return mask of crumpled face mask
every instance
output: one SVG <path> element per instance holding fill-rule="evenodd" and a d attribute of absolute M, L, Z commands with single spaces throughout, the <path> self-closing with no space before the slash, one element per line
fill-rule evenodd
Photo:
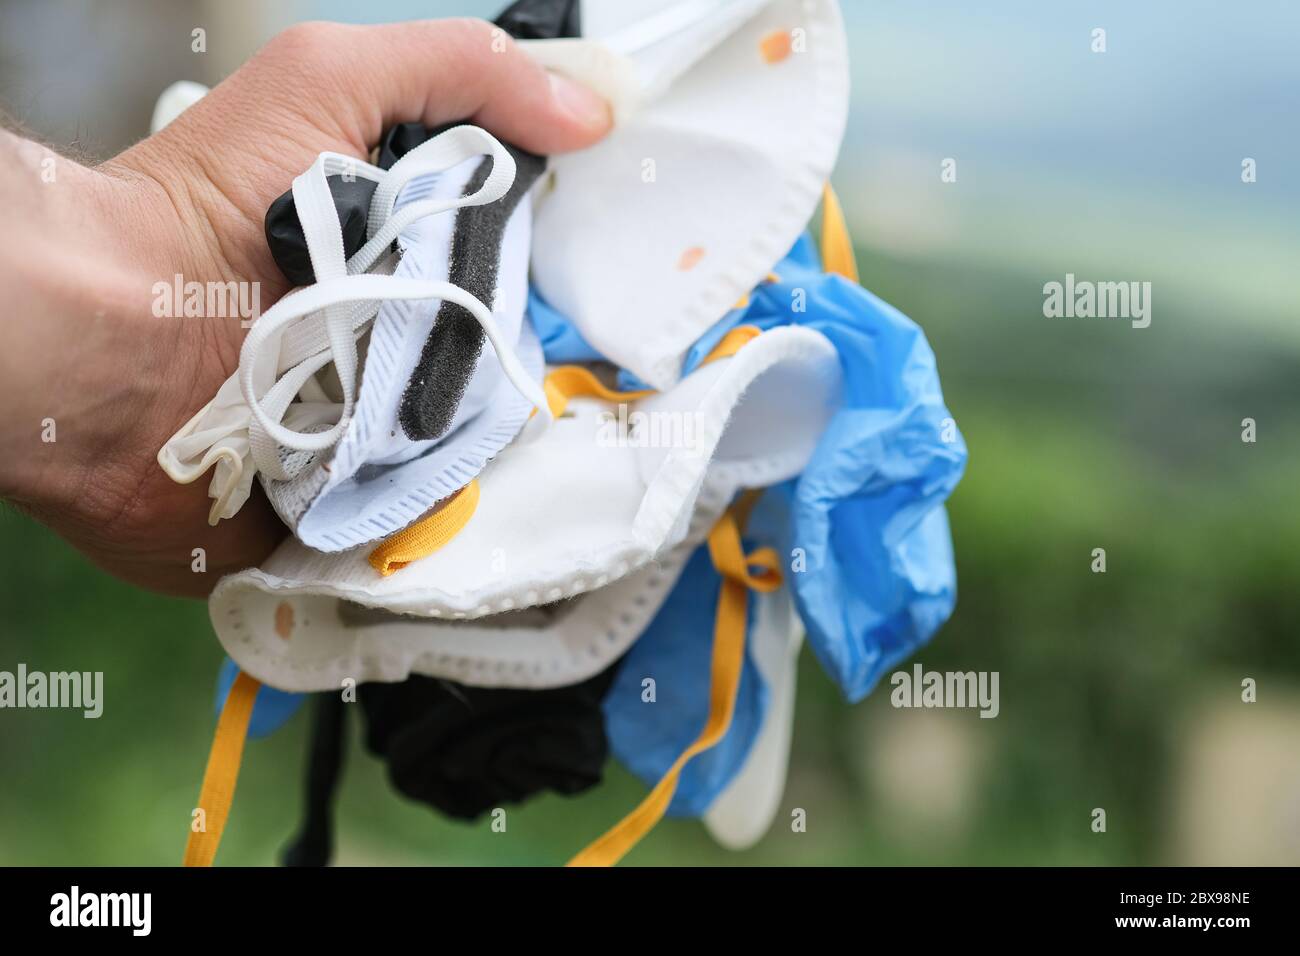
<path fill-rule="evenodd" d="M 239 606 L 238 616 L 258 620 L 268 607 L 278 623 L 270 631 L 257 626 L 232 636 L 228 651 L 246 668 L 272 686 L 307 691 L 334 689 L 347 679 L 398 681 L 410 675 L 435 676 L 483 687 L 546 689 L 584 680 L 608 666 L 638 640 L 676 584 L 688 558 L 729 503 L 736 490 L 735 479 L 720 470 L 703 482 L 683 540 L 658 554 L 653 562 L 593 591 L 524 609 L 459 620 L 398 613 L 325 596 L 299 596 L 291 599 L 270 591 L 238 591 L 224 607 Z M 283 626 L 292 614 L 293 627 Z"/>
<path fill-rule="evenodd" d="M 571 320 L 584 338 L 610 361 L 661 391 L 679 380 L 685 351 L 756 284 L 793 243 L 812 216 L 836 156 L 847 116 L 849 82 L 846 43 L 837 5 L 829 0 L 589 0 L 582 5 L 582 38 L 522 42 L 536 60 L 597 90 L 614 105 L 618 125 L 607 138 L 589 149 L 552 158 L 548 188 L 539 198 L 534 227 L 533 280 L 543 298 Z"/>
<path fill-rule="evenodd" d="M 285 691 L 336 688 L 343 679 L 394 681 L 416 672 L 499 686 L 551 686 L 588 677 L 623 652 L 650 619 L 682 564 L 738 488 L 782 482 L 802 469 L 839 400 L 839 368 L 833 349 L 819 333 L 789 327 L 749 338 L 730 356 L 704 364 L 672 390 L 629 399 L 589 392 L 557 402 L 558 418 L 543 440 L 508 447 L 489 464 L 471 490 L 478 498 L 453 535 L 429 554 L 403 563 L 405 532 L 379 546 L 326 556 L 287 540 L 262 567 L 223 579 L 209 604 L 218 637 L 241 669 Z M 516 613 L 564 600 L 554 619 L 521 620 Z M 431 619 L 477 622 L 474 628 L 438 628 Z M 547 381 L 554 397 L 560 387 L 554 375 Z M 543 508 L 533 491 L 548 488 Z M 569 371 L 557 377 L 590 383 Z"/>
<path fill-rule="evenodd" d="M 418 676 L 403 682 L 363 684 L 357 692 L 366 720 L 367 749 L 386 760 L 394 786 L 407 797 L 426 803 L 452 818 L 472 820 L 504 803 L 517 803 L 545 790 L 572 796 L 599 783 L 609 750 L 600 706 L 613 674 L 604 671 L 583 682 L 543 692 L 479 688 Z"/>
<path fill-rule="evenodd" d="M 213 519 L 230 516 L 243 504 L 256 471 L 281 516 L 309 543 L 323 550 L 336 550 L 391 534 L 470 481 L 488 458 L 513 438 L 536 407 L 541 429 L 549 418 L 540 384 L 541 352 L 525 322 L 528 217 L 527 186 L 541 168 L 539 159 L 524 153 L 525 177 L 517 183 L 515 155 L 479 128 L 460 125 L 411 150 L 388 171 L 328 153 L 294 182 L 294 206 L 310 252 L 316 284 L 291 293 L 256 321 L 243 346 L 239 371 L 161 451 L 158 460 L 176 481 L 193 481 L 212 466 Z M 344 259 L 341 229 L 327 175 L 368 177 L 377 183 L 369 214 L 368 241 L 350 258 Z M 358 401 L 358 337 L 368 333 L 369 349 Z M 496 314 L 454 278 L 488 296 L 498 307 Z M 460 215 L 493 203 L 494 211 Z M 387 253 L 396 239 L 401 257 Z"/>

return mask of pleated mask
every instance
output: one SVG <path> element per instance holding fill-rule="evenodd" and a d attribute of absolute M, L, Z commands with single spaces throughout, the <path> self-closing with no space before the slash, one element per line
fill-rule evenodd
<path fill-rule="evenodd" d="M 176 481 L 192 481 L 215 465 L 210 490 L 213 520 L 233 515 L 246 499 L 256 473 L 277 511 L 304 541 L 321 550 L 338 550 L 392 534 L 468 483 L 494 454 L 517 435 L 537 407 L 540 429 L 549 418 L 541 388 L 542 351 L 524 319 L 529 231 L 528 188 L 543 166 L 540 158 L 509 149 L 475 126 L 449 128 L 408 153 L 387 170 L 328 153 L 294 183 L 293 202 L 310 254 L 315 283 L 291 293 L 255 321 L 241 351 L 240 368 L 209 403 L 160 451 L 159 462 Z M 375 182 L 365 245 L 345 260 L 340 223 L 327 177 L 341 175 Z"/>

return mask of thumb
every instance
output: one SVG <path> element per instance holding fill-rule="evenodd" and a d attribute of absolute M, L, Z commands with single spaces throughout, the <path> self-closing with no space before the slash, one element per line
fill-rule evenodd
<path fill-rule="evenodd" d="M 363 154 L 377 143 L 384 129 L 397 123 L 417 121 L 429 126 L 464 119 L 480 125 L 501 138 L 530 151 L 546 154 L 583 148 L 604 136 L 611 126 L 611 113 L 605 101 L 581 84 L 544 70 L 501 29 L 479 19 L 451 19 L 364 26 L 323 23 L 303 23 L 280 34 L 249 64 L 251 72 L 275 71 L 281 96 L 292 97 L 299 110 L 309 110 L 315 123 L 337 123 L 337 131 Z"/>

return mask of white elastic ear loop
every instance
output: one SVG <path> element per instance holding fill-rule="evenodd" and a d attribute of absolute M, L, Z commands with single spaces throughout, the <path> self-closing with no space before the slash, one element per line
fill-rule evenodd
<path fill-rule="evenodd" d="M 295 202 L 317 282 L 345 276 L 347 271 L 341 224 L 326 177 L 325 167 L 329 157 L 320 157 L 307 173 L 295 180 L 293 188 Z M 333 361 L 342 392 L 343 404 L 339 419 L 332 428 L 321 434 L 333 434 L 336 442 L 348 427 L 354 409 L 359 365 L 356 341 L 351 327 L 350 310 L 346 304 L 338 304 L 325 309 L 325 328 Z M 304 200 L 308 214 L 304 215 Z"/>
<path fill-rule="evenodd" d="M 516 174 L 516 162 L 501 143 L 485 131 L 475 126 L 459 126 L 446 131 L 418 146 L 396 162 L 379 184 L 372 199 L 368 220 L 369 241 L 348 261 L 349 274 L 364 273 L 400 233 L 416 220 L 453 209 L 493 202 L 505 195 L 513 184 Z M 478 155 L 490 156 L 492 166 L 482 186 L 473 193 L 447 200 L 429 199 L 411 203 L 394 213 L 393 208 L 402 188 L 414 177 L 446 171 Z"/>
<path fill-rule="evenodd" d="M 334 357 L 328 352 L 321 352 L 302 362 L 279 378 L 261 400 L 261 407 L 271 420 L 281 421 L 297 395 L 307 384 L 311 377 L 331 362 Z M 248 428 L 250 452 L 257 470 L 269 479 L 283 481 L 292 479 L 300 472 L 302 463 L 296 468 L 287 467 L 279 452 L 280 447 L 267 433 L 259 420 L 253 419 Z M 314 416 L 310 424 L 336 423 L 340 420 L 338 403 L 332 403 L 332 414 Z"/>
<path fill-rule="evenodd" d="M 298 434 L 317 434 L 304 430 L 319 425 L 333 425 L 339 422 L 339 402 L 294 401 L 307 386 L 312 376 L 331 362 L 330 352 L 322 352 L 294 368 L 276 382 L 265 396 L 261 405 L 269 418 L 280 423 L 282 428 L 289 428 L 284 423 L 287 418 L 294 420 L 294 428 L 288 430 Z M 267 434 L 260 422 L 255 420 L 248 424 L 248 448 L 256 467 L 264 476 L 277 481 L 288 481 L 297 477 L 311 459 L 306 451 L 297 451 L 286 460 L 279 455 L 280 446 Z"/>
<path fill-rule="evenodd" d="M 328 334 L 318 321 L 300 321 L 287 327 L 280 343 L 278 361 L 275 374 L 280 375 L 307 359 L 328 348 L 330 344 Z M 325 176 L 340 175 L 369 180 L 378 183 L 386 175 L 385 171 L 373 165 L 342 154 L 326 152 L 319 154 L 317 163 L 323 165 Z M 367 303 L 354 303 L 351 307 L 351 328 L 354 333 L 373 317 L 373 308 L 367 315 Z M 309 257 L 311 254 L 311 245 L 309 241 Z M 316 277 L 321 278 L 318 271 Z"/>
<path fill-rule="evenodd" d="M 322 154 L 308 170 L 293 181 L 293 197 L 317 283 L 346 276 L 346 266 L 341 227 L 326 176 L 326 166 L 337 164 L 338 154 Z M 343 393 L 342 409 L 338 421 L 329 430 L 310 434 L 286 429 L 276 439 L 284 446 L 297 451 L 321 450 L 334 444 L 347 427 L 353 410 L 358 359 L 351 321 L 351 310 L 341 304 L 328 304 L 324 310 L 324 324 L 329 347 L 328 356 L 335 364 Z M 280 379 L 271 389 L 277 393 L 275 414 L 268 416 L 262 405 L 263 397 L 245 397 L 254 413 L 255 425 L 274 418 L 278 423 L 292 398 L 307 380 L 300 366 L 296 374 Z M 291 476 L 284 468 L 277 450 L 271 449 L 254 428 L 250 428 L 250 442 L 259 470 L 265 469 L 268 477 L 284 480 Z M 308 439 L 313 447 L 302 447 Z M 293 391 L 285 397 L 286 389 Z"/>
<path fill-rule="evenodd" d="M 304 361 L 328 350 L 329 342 L 327 333 L 318 322 L 306 321 L 296 321 L 285 330 L 279 346 L 279 364 L 276 370 L 277 375 L 283 374 Z M 349 324 L 354 336 L 373 318 L 377 310 L 377 303 L 352 303 L 349 309 Z"/>
<path fill-rule="evenodd" d="M 348 155 L 327 151 L 318 155 L 318 161 L 323 163 L 326 175 L 340 175 L 346 179 L 357 177 L 378 183 L 382 182 L 388 172 L 368 162 Z"/>
<path fill-rule="evenodd" d="M 306 394 L 314 382 L 313 376 L 334 361 L 327 332 L 309 316 L 288 326 L 280 342 L 280 365 L 277 371 L 279 377 L 263 397 L 262 405 L 273 420 L 282 421 L 293 408 L 293 399 L 299 397 L 318 406 L 304 422 L 309 426 L 337 422 L 341 418 L 343 405 L 322 398 L 308 399 Z M 300 460 L 296 469 L 281 459 L 278 447 L 250 412 L 246 427 L 250 451 L 258 469 L 265 471 L 267 477 L 276 480 L 288 480 L 297 476 L 308 461 Z M 348 325 L 355 341 L 376 314 L 378 304 L 374 302 L 358 302 L 342 308 L 349 308 Z M 332 414 L 327 414 L 327 405 L 333 408 Z"/>
<path fill-rule="evenodd" d="M 365 274 L 334 279 L 292 291 L 264 314 L 246 338 L 239 371 L 241 388 L 246 396 L 252 393 L 252 356 L 265 338 L 287 323 L 329 305 L 345 302 L 376 302 L 387 300 L 443 299 L 462 306 L 478 321 L 501 362 L 503 371 L 514 387 L 537 407 L 537 418 L 549 423 L 551 416 L 541 384 L 530 376 L 500 332 L 490 310 L 478 299 L 458 286 L 447 282 L 382 275 Z M 324 450 L 331 440 L 319 441 L 326 433 L 300 434 L 284 428 L 267 414 L 258 403 L 250 402 L 250 411 L 271 438 L 283 445 L 300 450 Z M 268 331 L 254 338 L 264 324 Z"/>
<path fill-rule="evenodd" d="M 319 384 L 314 383 L 313 377 L 333 361 L 332 349 L 319 348 L 312 351 L 281 375 L 263 397 L 261 406 L 271 420 L 282 422 L 291 410 L 299 412 L 300 425 L 306 427 L 339 422 L 343 405 L 325 399 Z M 306 457 L 299 460 L 295 466 L 281 458 L 278 445 L 268 436 L 260 421 L 253 417 L 248 426 L 250 452 L 258 470 L 270 479 L 283 481 L 295 478 L 307 463 Z M 350 330 L 354 343 L 361 333 L 365 323 L 358 317 L 376 312 L 374 303 L 355 303 L 347 313 L 350 317 Z M 316 397 L 308 398 L 306 394 L 310 389 Z M 294 405 L 294 399 L 300 397 L 304 400 Z M 349 310 L 346 303 L 338 308 Z M 308 434 L 299 428 L 297 434 Z"/>
<path fill-rule="evenodd" d="M 464 125 L 448 129 L 411 150 L 397 161 L 385 174 L 373 196 L 368 219 L 368 233 L 374 235 L 392 215 L 394 206 L 402 188 L 416 176 L 446 171 L 475 156 L 486 155 L 493 159 L 493 167 L 481 188 L 473 196 L 485 195 L 481 203 L 493 201 L 506 193 L 514 181 L 514 161 L 510 154 L 496 138 L 479 127 Z"/>

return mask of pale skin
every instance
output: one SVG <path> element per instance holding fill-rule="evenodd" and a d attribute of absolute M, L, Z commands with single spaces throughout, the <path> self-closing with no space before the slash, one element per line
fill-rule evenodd
<path fill-rule="evenodd" d="M 97 167 L 85 167 L 0 128 L 0 322 L 0 496 L 40 520 L 109 572 L 139 586 L 174 594 L 205 596 L 222 574 L 261 562 L 287 532 L 258 492 L 235 518 L 208 526 L 207 476 L 191 485 L 176 485 L 160 469 L 155 458 L 161 445 L 210 398 L 236 367 L 245 330 L 238 319 L 155 318 L 152 286 L 160 280 L 260 282 L 263 310 L 290 289 L 267 250 L 262 228 L 265 209 L 323 150 L 366 158 L 387 126 L 417 120 L 429 125 L 466 118 L 520 147 L 547 154 L 588 147 L 608 131 L 611 121 L 606 103 L 581 86 L 546 73 L 490 24 L 471 20 L 442 20 L 375 26 L 303 23 L 276 36 L 254 57 L 163 130 Z M 195 548 L 205 551 L 206 573 L 192 571 Z M 41 440 L 52 419 L 56 441 Z"/>

